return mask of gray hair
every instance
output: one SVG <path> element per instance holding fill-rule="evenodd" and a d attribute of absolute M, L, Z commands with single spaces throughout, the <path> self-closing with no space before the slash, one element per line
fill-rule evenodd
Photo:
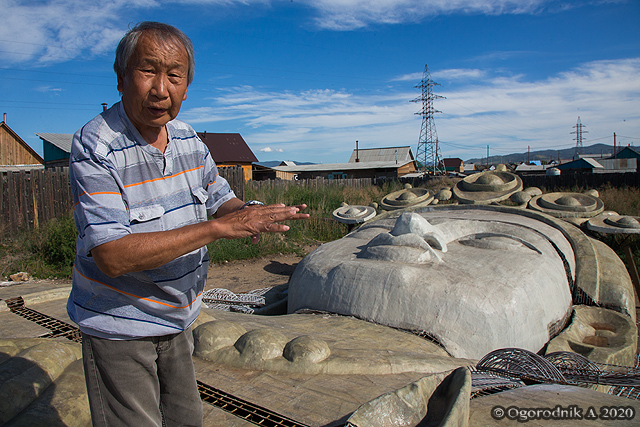
<path fill-rule="evenodd" d="M 148 33 L 161 43 L 178 43 L 185 48 L 188 58 L 189 65 L 187 79 L 188 84 L 191 84 L 194 75 L 195 67 L 194 51 L 192 42 L 182 31 L 173 26 L 159 22 L 145 21 L 139 23 L 129 30 L 120 41 L 116 50 L 116 55 L 114 63 L 114 70 L 119 78 L 125 75 L 131 57 L 137 46 L 140 36 L 144 33 Z"/>

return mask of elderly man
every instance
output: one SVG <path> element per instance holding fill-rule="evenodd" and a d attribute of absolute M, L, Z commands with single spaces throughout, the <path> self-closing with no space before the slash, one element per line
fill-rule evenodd
<path fill-rule="evenodd" d="M 194 72 L 194 57 L 192 43 L 180 30 L 165 24 L 144 21 L 128 32 L 119 43 L 114 64 L 121 101 L 89 122 L 75 134 L 70 159 L 70 174 L 75 204 L 74 216 L 79 233 L 71 294 L 67 305 L 68 313 L 82 331 L 85 374 L 94 425 L 202 425 L 202 410 L 191 357 L 193 345 L 190 327 L 198 315 L 208 267 L 207 244 L 216 240 L 250 237 L 255 244 L 261 232 L 283 232 L 289 228 L 280 221 L 307 218 L 300 211 L 305 205 L 289 207 L 282 205 L 263 206 L 237 199 L 226 181 L 219 175 L 209 152 L 191 127 L 175 119 L 187 94 Z"/>

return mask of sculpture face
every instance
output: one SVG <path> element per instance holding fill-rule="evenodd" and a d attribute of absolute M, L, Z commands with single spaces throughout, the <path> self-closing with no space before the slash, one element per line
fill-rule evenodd
<path fill-rule="evenodd" d="M 342 239 L 323 245 L 301 262 L 291 279 L 289 287 L 289 313 L 304 309 L 322 310 L 356 317 L 389 326 L 423 332 L 437 340 L 452 356 L 477 359 L 497 348 L 518 347 L 536 352 L 565 325 L 571 310 L 572 302 L 567 275 L 573 274 L 573 255 L 569 244 L 558 230 L 530 217 L 488 210 L 472 209 L 437 209 L 429 212 L 403 214 L 398 218 L 383 219 L 363 227 Z"/>

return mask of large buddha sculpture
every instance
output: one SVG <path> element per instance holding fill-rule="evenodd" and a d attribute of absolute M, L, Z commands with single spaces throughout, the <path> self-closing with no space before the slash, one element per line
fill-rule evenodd
<path fill-rule="evenodd" d="M 547 216 L 504 208 L 459 206 L 436 208 L 419 208 L 412 212 L 391 212 L 336 241 L 324 244 L 301 262 L 290 280 L 288 309 L 289 313 L 308 309 L 342 314 L 393 327 L 421 333 L 438 342 L 451 356 L 476 359 L 498 348 L 517 347 L 537 352 L 567 324 L 572 314 L 572 290 L 576 273 L 575 255 L 565 232 Z"/>

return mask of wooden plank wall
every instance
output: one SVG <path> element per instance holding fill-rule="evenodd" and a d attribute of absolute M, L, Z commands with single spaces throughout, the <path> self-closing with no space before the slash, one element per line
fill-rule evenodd
<path fill-rule="evenodd" d="M 40 160 L 32 154 L 15 137 L 3 124 L 0 128 L 0 164 L 5 165 L 22 165 L 41 164 Z"/>
<path fill-rule="evenodd" d="M 37 228 L 52 219 L 72 213 L 73 204 L 68 173 L 68 167 L 1 173 L 0 186 L 0 239 L 8 237 L 19 229 L 32 229 Z M 244 173 L 242 167 L 236 167 L 220 168 L 219 172 L 229 183 L 238 198 L 244 198 Z"/>
<path fill-rule="evenodd" d="M 242 166 L 234 166 L 232 167 L 224 167 L 218 168 L 219 175 L 226 179 L 237 197 L 244 200 L 245 189 L 245 180 L 244 171 Z"/>

